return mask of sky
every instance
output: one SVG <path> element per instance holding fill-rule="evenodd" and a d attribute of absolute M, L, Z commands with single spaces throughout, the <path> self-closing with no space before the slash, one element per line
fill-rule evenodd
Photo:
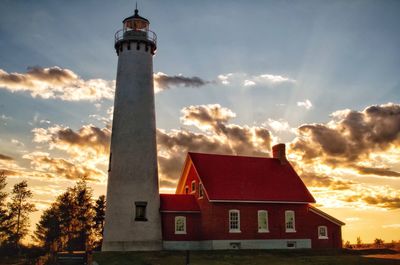
<path fill-rule="evenodd" d="M 150 20 L 150 27 L 157 35 L 157 51 L 154 57 L 154 74 L 160 189 L 164 194 L 174 192 L 187 151 L 270 157 L 271 146 L 281 142 L 286 143 L 288 158 L 316 199 L 318 207 L 346 223 L 343 229 L 343 240 L 355 242 L 358 235 L 366 243 L 380 237 L 387 242 L 400 239 L 400 18 L 400 1 L 386 1 L 317 1 L 138 1 L 139 14 Z M 122 20 L 133 14 L 135 2 L 131 1 L 0 0 L 0 167 L 8 176 L 8 191 L 17 182 L 27 179 L 39 211 L 32 215 L 31 226 L 37 222 L 42 210 L 46 209 L 57 196 L 83 176 L 87 177 L 96 197 L 105 193 L 116 69 L 118 57 L 113 47 L 115 32 L 122 27 Z"/>

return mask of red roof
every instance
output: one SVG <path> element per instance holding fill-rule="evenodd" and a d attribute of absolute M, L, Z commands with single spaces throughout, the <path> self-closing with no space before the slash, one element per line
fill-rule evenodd
<path fill-rule="evenodd" d="M 289 163 L 281 164 L 280 160 L 275 158 L 252 157 L 225 155 L 194 153 L 188 153 L 189 156 L 202 182 L 209 200 L 226 200 L 249 201 L 265 201 L 288 202 L 295 202 L 314 203 L 315 200 L 310 193 L 300 178 Z"/>
<path fill-rule="evenodd" d="M 189 212 L 199 212 L 200 210 L 199 206 L 198 206 L 196 198 L 192 195 L 180 194 L 160 194 L 160 211 Z"/>

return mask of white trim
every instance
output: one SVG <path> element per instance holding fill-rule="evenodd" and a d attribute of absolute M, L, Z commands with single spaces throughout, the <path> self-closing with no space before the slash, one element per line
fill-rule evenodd
<path fill-rule="evenodd" d="M 175 234 L 186 234 L 186 217 L 184 216 L 175 216 Z M 177 231 L 177 222 L 179 219 L 183 220 L 183 231 Z"/>
<path fill-rule="evenodd" d="M 309 209 L 312 212 L 322 217 L 327 220 L 331 221 L 331 222 L 340 226 L 342 226 L 346 224 L 329 215 L 314 207 L 310 206 Z"/>
<path fill-rule="evenodd" d="M 228 216 L 228 223 L 229 233 L 241 233 L 240 226 L 240 210 L 236 209 L 231 209 L 230 211 L 229 209 Z M 238 221 L 237 219 L 237 224 L 238 228 L 236 228 L 232 229 L 231 226 L 231 213 L 237 213 Z"/>
<path fill-rule="evenodd" d="M 195 193 L 196 191 L 196 180 L 193 180 L 191 183 L 191 193 Z M 194 190 L 193 187 L 193 183 L 194 185 Z"/>
<path fill-rule="evenodd" d="M 287 204 L 308 204 L 311 202 L 301 202 L 283 201 L 254 201 L 236 200 L 209 200 L 209 202 L 227 202 L 232 203 L 230 202 L 237 203 L 270 203 Z"/>
<path fill-rule="evenodd" d="M 318 239 L 328 239 L 328 231 L 327 226 L 318 226 L 318 230 L 317 231 L 318 235 Z M 321 228 L 325 228 L 325 233 L 326 235 L 324 236 L 320 234 L 320 230 Z"/>
<path fill-rule="evenodd" d="M 295 211 L 293 210 L 286 210 L 285 213 L 285 232 L 288 233 L 294 233 L 296 232 L 295 219 Z M 293 220 L 290 222 L 294 223 L 292 224 L 293 228 L 288 228 L 287 225 L 290 220 L 288 220 L 288 214 L 292 214 Z"/>
<path fill-rule="evenodd" d="M 191 159 L 190 157 L 190 160 L 194 169 L 196 173 L 197 179 L 198 177 L 199 182 L 204 183 L 201 178 L 201 177 L 196 168 L 196 166 Z M 207 200 L 210 201 L 209 198 L 209 196 L 206 190 L 204 184 L 203 187 L 203 191 L 206 196 Z"/>
<path fill-rule="evenodd" d="M 162 213 L 200 213 L 200 211 L 183 211 L 185 210 L 179 211 L 170 211 L 166 210 L 168 211 L 159 211 Z"/>
<path fill-rule="evenodd" d="M 258 232 L 259 233 L 269 233 L 269 222 L 268 218 L 269 220 L 268 211 L 266 210 L 258 210 L 257 213 Z M 260 228 L 260 215 L 261 213 L 265 213 L 266 223 L 266 229 L 262 228 Z"/>
<path fill-rule="evenodd" d="M 202 183 L 203 182 L 199 182 L 198 188 L 199 186 L 198 191 L 199 189 L 199 195 L 198 199 L 202 199 L 204 195 L 204 187 Z"/>

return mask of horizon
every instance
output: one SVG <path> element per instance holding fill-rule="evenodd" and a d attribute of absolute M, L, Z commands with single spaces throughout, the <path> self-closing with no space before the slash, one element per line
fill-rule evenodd
<path fill-rule="evenodd" d="M 326 3 L 310 0 L 293 3 L 278 1 L 229 1 L 218 3 L 211 1 L 187 4 L 182 1 L 153 1 L 138 3 L 139 14 L 150 20 L 150 27 L 157 35 L 157 51 L 154 57 L 154 75 L 160 193 L 173 193 L 187 152 L 216 152 L 223 154 L 270 157 L 272 144 L 286 143 L 287 157 L 318 203 L 314 205 L 347 224 L 342 228 L 343 240 L 355 243 L 358 235 L 365 243 L 380 238 L 387 242 L 400 239 L 400 77 L 397 72 L 400 67 L 400 2 L 363 0 L 349 2 L 337 0 Z M 16 183 L 26 179 L 34 195 L 33 201 L 40 210 L 31 216 L 31 230 L 44 210 L 63 192 L 82 176 L 87 176 L 95 196 L 105 195 L 117 58 L 113 45 L 115 32 L 122 27 L 122 20 L 134 13 L 134 2 L 87 1 L 83 3 L 47 0 L 39 2 L 4 0 L 0 15 L 0 170 L 5 170 L 8 176 L 7 192 Z"/>

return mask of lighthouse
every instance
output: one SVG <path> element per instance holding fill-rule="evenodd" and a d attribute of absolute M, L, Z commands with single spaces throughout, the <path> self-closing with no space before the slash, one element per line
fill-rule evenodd
<path fill-rule="evenodd" d="M 146 18 L 140 17 L 137 6 L 133 15 L 123 20 L 123 28 L 115 33 L 115 49 L 118 56 L 118 62 L 110 154 L 109 164 L 107 194 L 107 204 L 102 251 L 127 251 L 158 250 L 162 248 L 160 211 L 160 203 L 158 177 L 155 114 L 153 80 L 153 63 L 152 59 L 157 47 L 156 34 L 149 29 L 149 22 Z"/>

